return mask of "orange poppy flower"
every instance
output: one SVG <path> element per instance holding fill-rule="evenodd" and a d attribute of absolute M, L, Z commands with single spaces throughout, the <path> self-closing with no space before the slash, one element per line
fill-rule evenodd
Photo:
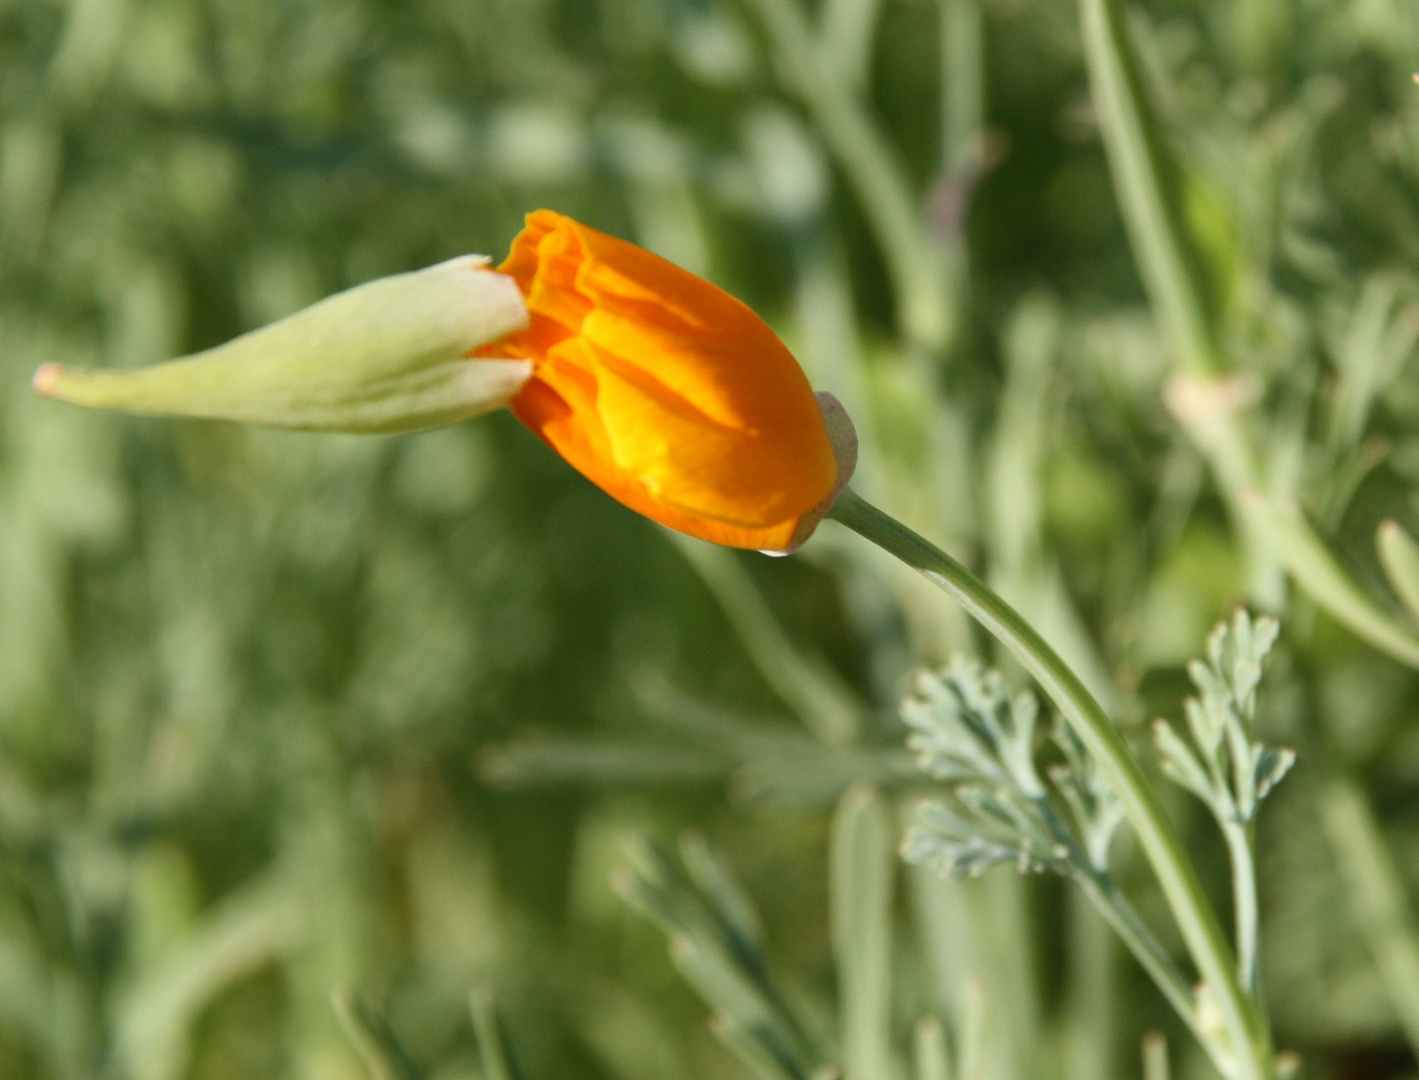
<path fill-rule="evenodd" d="M 531 314 L 528 328 L 480 348 L 475 355 L 531 360 L 533 375 L 509 404 L 516 416 L 586 477 L 629 508 L 678 531 L 723 545 L 766 550 L 790 550 L 816 522 L 814 511 L 838 489 L 839 469 L 819 402 L 794 357 L 763 321 L 733 296 L 655 255 L 549 210 L 532 212 L 499 270 L 516 280 Z"/>
<path fill-rule="evenodd" d="M 85 371 L 48 363 L 35 372 L 34 385 L 44 395 L 88 407 L 335 431 L 402 432 L 452 423 L 505 406 L 578 470 L 623 504 L 671 528 L 719 544 L 780 552 L 795 549 L 810 534 L 852 472 L 857 447 L 850 420 L 830 395 L 815 396 L 794 358 L 760 318 L 719 288 L 630 243 L 607 236 L 549 210 L 534 211 L 498 271 L 473 255 L 358 286 L 204 353 L 140 369 Z"/>

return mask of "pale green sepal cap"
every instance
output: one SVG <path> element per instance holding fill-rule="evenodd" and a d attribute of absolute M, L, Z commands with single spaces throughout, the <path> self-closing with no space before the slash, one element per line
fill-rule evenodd
<path fill-rule="evenodd" d="M 453 423 L 505 406 L 530 378 L 531 364 L 524 360 L 468 358 L 470 351 L 528 326 L 528 311 L 514 279 L 489 269 L 486 256 L 464 256 L 418 271 L 389 276 L 341 292 L 270 325 L 193 356 L 132 370 L 71 370 L 54 363 L 38 368 L 32 381 L 40 394 L 77 405 L 145 414 L 207 418 L 271 426 L 362 433 L 407 432 Z"/>

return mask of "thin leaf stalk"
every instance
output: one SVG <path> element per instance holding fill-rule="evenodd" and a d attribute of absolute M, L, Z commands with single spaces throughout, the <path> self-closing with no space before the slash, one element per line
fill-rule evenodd
<path fill-rule="evenodd" d="M 1034 801 L 1057 844 L 1070 852 L 1062 867 L 1122 941 L 1208 1053 L 1221 1072 L 1226 1073 L 1229 1061 L 1214 1039 L 1203 1029 L 1192 990 L 1174 962 L 1106 871 L 1099 869 L 1079 847 L 1047 797 L 1041 796 Z"/>
<path fill-rule="evenodd" d="M 1258 988 L 1258 956 L 1259 916 L 1254 851 L 1254 827 L 1248 823 L 1233 821 L 1223 824 L 1222 831 L 1227 845 L 1232 873 L 1235 927 L 1239 978 L 1243 987 L 1255 998 Z"/>
<path fill-rule="evenodd" d="M 984 583 L 946 553 L 847 489 L 841 495 L 829 515 L 913 568 L 948 594 L 1019 659 L 1098 761 L 1115 790 L 1159 882 L 1189 952 L 1219 1011 L 1231 1060 L 1225 1073 L 1235 1080 L 1275 1080 L 1276 1067 L 1267 1024 L 1239 980 L 1229 944 L 1177 834 L 1137 762 L 1105 712 L 1076 675 L 1028 623 Z"/>
<path fill-rule="evenodd" d="M 1205 1047 L 1209 1046 L 1209 1040 L 1198 1024 L 1196 1007 L 1191 990 L 1173 962 L 1116 886 L 1101 875 L 1075 868 L 1069 876 L 1082 890 L 1154 982 L 1164 996 Z"/>

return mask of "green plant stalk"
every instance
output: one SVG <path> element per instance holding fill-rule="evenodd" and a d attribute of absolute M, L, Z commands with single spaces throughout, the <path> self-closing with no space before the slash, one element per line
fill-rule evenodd
<path fill-rule="evenodd" d="M 987 1005 L 984 988 L 980 982 L 972 982 L 966 987 L 961 1012 L 961 1043 L 957 1070 L 962 1080 L 984 1080 L 986 1072 Z"/>
<path fill-rule="evenodd" d="M 332 997 L 332 1003 L 341 1027 L 353 1048 L 363 1063 L 371 1080 L 422 1080 L 422 1075 L 395 1038 L 385 1018 L 361 1004 L 348 992 L 336 992 Z"/>
<path fill-rule="evenodd" d="M 848 1080 L 874 1080 L 892 1073 L 891 977 L 892 973 L 892 899 L 894 879 L 894 821 L 874 788 L 861 783 L 848 791 L 840 801 L 834 818 L 831 861 L 831 910 L 834 952 L 839 981 L 843 1076 Z"/>
<path fill-rule="evenodd" d="M 1211 1041 L 1199 1025 L 1192 991 L 1173 962 L 1115 885 L 1104 876 L 1075 867 L 1069 876 L 1080 888 L 1148 974 L 1165 998 L 1209 1052 L 1213 1049 Z"/>
<path fill-rule="evenodd" d="M 1392 587 L 1411 617 L 1419 620 L 1419 546 L 1399 524 L 1392 520 L 1384 520 L 1378 527 L 1376 537 L 1376 548 L 1381 564 Z"/>
<path fill-rule="evenodd" d="M 1163 128 L 1144 87 L 1139 63 L 1118 0 L 1079 0 L 1081 32 L 1093 99 L 1119 203 L 1135 259 L 1178 375 L 1209 382 L 1227 371 L 1204 265 L 1187 222 L 1183 175 L 1165 143 Z M 1282 583 L 1245 512 L 1244 492 L 1257 484 L 1257 453 L 1231 407 L 1220 407 L 1203 416 L 1174 411 L 1210 467 L 1233 520 L 1237 523 L 1252 566 L 1251 595 L 1266 606 L 1280 606 Z"/>
<path fill-rule="evenodd" d="M 1246 991 L 1255 997 L 1258 987 L 1258 942 L 1259 920 L 1254 852 L 1254 828 L 1248 823 L 1229 821 L 1222 826 L 1231 864 L 1234 900 L 1235 926 L 1238 960 L 1238 977 Z"/>
<path fill-rule="evenodd" d="M 1207 1052 L 1224 1076 L 1229 1068 L 1225 1048 L 1218 1045 L 1216 1039 L 1202 1027 L 1193 993 L 1177 966 L 1142 920 L 1108 873 L 1095 867 L 1072 839 L 1070 831 L 1059 818 L 1047 797 L 1035 799 L 1040 815 L 1048 826 L 1057 843 L 1070 852 L 1062 870 L 1080 889 L 1122 941 Z"/>
<path fill-rule="evenodd" d="M 470 993 L 469 1002 L 473 1025 L 477 1041 L 480 1061 L 488 1080 L 520 1080 L 508 1054 L 504 1041 L 492 989 L 487 986 L 480 986 Z"/>
<path fill-rule="evenodd" d="M 1227 940 L 1175 831 L 1138 764 L 1107 715 L 1072 670 L 1019 614 L 956 560 L 846 488 L 828 515 L 909 565 L 946 592 L 1011 651 L 1043 689 L 1100 764 L 1116 791 L 1163 891 L 1171 911 L 1199 973 L 1214 997 L 1226 1034 L 1233 1067 L 1224 1071 L 1235 1080 L 1275 1080 L 1276 1070 L 1268 1025 L 1239 981 Z"/>
<path fill-rule="evenodd" d="M 1037 810 L 1053 838 L 1053 843 L 1069 853 L 1061 869 L 1084 893 L 1150 976 L 1168 1001 L 1210 1052 L 1209 1039 L 1199 1026 L 1195 1001 L 1190 987 L 1175 963 L 1163 948 L 1106 871 L 1093 865 L 1074 839 L 1071 831 L 1056 812 L 1049 798 L 1043 795 L 1033 799 Z"/>
<path fill-rule="evenodd" d="M 1234 927 L 1238 964 L 1238 976 L 1245 989 L 1255 999 L 1258 994 L 1257 964 L 1259 920 L 1255 866 L 1255 832 L 1253 823 L 1241 820 L 1236 796 L 1227 778 L 1227 771 L 1216 754 L 1205 754 L 1205 766 L 1212 782 L 1213 798 L 1207 802 L 1227 846 L 1233 892 Z M 1241 773 L 1239 750 L 1233 742 L 1231 752 L 1233 773 Z M 1239 791 L 1244 781 L 1242 776 L 1236 775 L 1236 784 Z"/>
<path fill-rule="evenodd" d="M 942 142 L 941 167 L 949 173 L 970 167 L 972 155 L 979 153 L 977 143 L 981 136 L 985 112 L 984 89 L 983 14 L 979 0 L 944 0 L 941 13 L 941 88 Z"/>
<path fill-rule="evenodd" d="M 1117 944 L 1113 929 L 1081 889 L 1066 898 L 1066 968 L 1069 978 L 1061 1006 L 1059 1080 L 1098 1080 L 1116 1075 L 1115 1059 L 1116 1031 L 1119 1018 L 1111 1005 L 1118 997 L 1118 988 L 1115 977 Z"/>
<path fill-rule="evenodd" d="M 952 1080 L 952 1069 L 944 1031 L 940 1021 L 933 1016 L 924 1016 L 915 1025 L 913 1036 L 913 1066 L 912 1075 L 915 1080 Z"/>

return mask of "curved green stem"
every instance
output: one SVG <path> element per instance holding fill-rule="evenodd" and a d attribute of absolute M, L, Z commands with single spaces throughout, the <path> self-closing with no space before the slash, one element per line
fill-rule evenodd
<path fill-rule="evenodd" d="M 1189 952 L 1216 1005 L 1232 1065 L 1227 1071 L 1232 1080 L 1275 1080 L 1276 1070 L 1268 1026 L 1239 980 L 1228 942 L 1176 833 L 1137 762 L 1108 716 L 1065 662 L 1015 610 L 957 561 L 847 488 L 841 494 L 829 515 L 918 571 L 950 595 L 1019 659 L 1098 761 L 1113 785 L 1159 882 Z"/>

